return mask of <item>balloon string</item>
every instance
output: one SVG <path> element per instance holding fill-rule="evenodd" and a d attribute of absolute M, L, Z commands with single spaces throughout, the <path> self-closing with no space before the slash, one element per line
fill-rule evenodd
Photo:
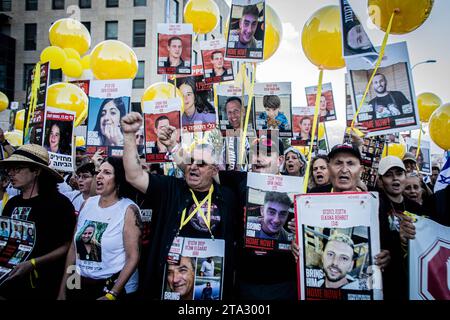
<path fill-rule="evenodd" d="M 40 66 L 41 66 L 40 62 L 38 62 L 35 67 L 31 89 L 31 97 L 25 126 L 24 145 L 28 138 L 29 135 L 28 132 L 30 120 L 32 115 L 34 115 L 37 103 L 37 92 L 40 86 Z M 46 100 L 45 103 L 46 105 Z"/>
<path fill-rule="evenodd" d="M 309 149 L 307 162 L 307 166 L 304 178 L 303 193 L 307 192 L 309 176 L 310 176 L 310 170 L 312 154 L 313 147 L 315 139 L 316 131 L 318 126 L 319 110 L 320 103 L 322 91 L 323 73 L 323 69 L 321 69 L 319 74 L 319 78 L 318 83 L 316 96 L 315 107 L 314 117 L 312 130 L 311 137 L 310 141 L 311 140 Z"/>
<path fill-rule="evenodd" d="M 252 106 L 253 99 L 256 74 L 256 63 L 253 63 L 253 69 L 251 83 L 248 100 L 248 106 L 246 111 L 246 115 L 242 132 L 241 137 L 240 153 L 239 158 L 239 164 L 243 164 L 243 160 L 245 153 L 246 139 L 249 120 Z M 246 77 L 246 73 L 245 71 L 244 77 Z"/>
<path fill-rule="evenodd" d="M 373 80 L 377 72 L 382 60 L 384 56 L 385 50 L 389 36 L 392 26 L 394 17 L 396 13 L 394 12 L 393 12 L 390 18 L 390 20 L 383 40 L 378 59 L 374 70 L 367 84 L 364 94 L 357 110 L 352 120 L 351 126 L 351 130 L 355 130 L 354 127 L 355 122 L 363 106 Z"/>

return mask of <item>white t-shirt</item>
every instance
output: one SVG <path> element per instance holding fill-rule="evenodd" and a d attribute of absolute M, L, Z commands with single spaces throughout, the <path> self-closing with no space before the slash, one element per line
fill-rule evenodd
<path fill-rule="evenodd" d="M 204 276 L 210 276 L 210 277 L 214 276 L 214 262 L 212 259 L 210 264 L 206 259 L 202 264 L 201 269 L 200 271 L 204 273 Z"/>
<path fill-rule="evenodd" d="M 132 205 L 137 206 L 133 201 L 123 198 L 113 205 L 107 208 L 99 208 L 100 195 L 88 198 L 85 204 L 79 215 L 74 241 L 76 249 L 76 265 L 80 268 L 81 276 L 87 277 L 93 279 L 106 279 L 121 271 L 125 265 L 126 257 L 123 238 L 124 220 L 127 208 Z M 136 291 L 138 286 L 138 275 L 137 270 L 130 278 L 125 287 L 126 292 L 129 293 Z M 89 242 L 88 249 L 84 244 Z"/>

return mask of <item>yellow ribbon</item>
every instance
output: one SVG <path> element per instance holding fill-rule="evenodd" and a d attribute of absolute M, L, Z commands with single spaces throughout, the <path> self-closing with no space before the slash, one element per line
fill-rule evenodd
<path fill-rule="evenodd" d="M 243 128 L 241 128 L 242 132 L 240 137 L 241 141 L 239 159 L 239 163 L 237 164 L 243 164 L 243 160 L 245 153 L 245 145 L 248 128 L 248 125 L 252 106 L 254 91 L 255 82 L 256 74 L 256 63 L 253 63 L 253 70 L 251 82 L 251 86 L 249 91 L 248 102 L 248 106 L 246 111 L 246 115 Z M 243 73 L 243 78 L 247 77 L 245 70 Z M 242 67 L 246 67 L 244 63 Z M 242 92 L 244 93 L 244 89 Z"/>
<path fill-rule="evenodd" d="M 31 90 L 31 94 L 30 105 L 28 111 L 25 127 L 24 143 L 29 140 L 28 139 L 29 134 L 28 132 L 30 120 L 31 116 L 34 115 L 37 103 L 37 92 L 40 86 L 40 63 L 38 62 L 35 67 L 34 74 L 33 72 L 34 78 L 32 84 Z"/>
<path fill-rule="evenodd" d="M 186 208 L 183 210 L 182 215 L 181 222 L 179 230 L 181 230 L 193 217 L 198 211 L 207 226 L 209 231 L 212 235 L 210 227 L 211 215 L 211 203 L 212 195 L 214 188 L 212 184 L 207 195 L 199 204 L 194 192 L 190 189 L 192 196 L 193 199 L 195 203 L 196 207 L 186 219 Z M 207 201 L 208 203 L 208 207 L 206 217 L 202 207 Z"/>
<path fill-rule="evenodd" d="M 323 72 L 323 69 L 320 69 L 319 77 L 316 96 L 315 107 L 314 117 L 312 131 L 311 136 L 311 140 L 309 149 L 307 162 L 307 166 L 304 178 L 303 193 L 307 192 L 309 176 L 310 176 L 310 170 L 312 154 L 313 147 L 315 139 L 316 132 L 318 125 L 318 121 L 320 101 L 321 96 L 322 92 Z"/>
<path fill-rule="evenodd" d="M 368 93 L 374 77 L 376 74 L 383 58 L 384 56 L 385 50 L 389 36 L 391 30 L 394 17 L 396 13 L 397 12 L 393 12 L 390 19 L 384 38 L 382 44 L 377 62 L 374 70 L 367 84 L 364 94 L 357 110 L 352 120 L 351 127 L 352 130 L 354 130 L 354 124 L 360 112 L 365 101 L 366 97 Z"/>

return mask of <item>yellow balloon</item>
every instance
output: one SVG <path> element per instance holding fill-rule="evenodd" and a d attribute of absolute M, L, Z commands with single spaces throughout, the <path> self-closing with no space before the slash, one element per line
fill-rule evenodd
<path fill-rule="evenodd" d="M 77 86 L 73 84 L 67 83 L 58 83 L 52 85 L 48 87 L 47 92 L 47 106 L 53 107 L 65 110 L 72 111 L 76 112 L 75 125 L 77 127 L 86 119 L 88 111 L 88 98 L 84 92 Z"/>
<path fill-rule="evenodd" d="M 72 48 L 76 50 L 81 55 L 85 53 L 89 50 L 91 43 L 91 37 L 89 32 L 85 26 L 80 22 L 71 18 L 64 18 L 57 21 L 50 27 L 49 34 L 49 38 L 50 42 L 53 46 L 57 46 L 61 48 Z"/>
<path fill-rule="evenodd" d="M 273 55 L 277 50 L 281 42 L 282 37 L 283 33 L 282 23 L 279 17 L 272 7 L 266 4 L 265 9 L 266 10 L 265 15 L 265 26 L 264 49 L 264 62 L 268 59 L 273 56 Z"/>
<path fill-rule="evenodd" d="M 450 150 L 450 102 L 441 106 L 433 112 L 429 120 L 429 130 L 430 136 L 434 143 L 446 151 Z"/>
<path fill-rule="evenodd" d="M 67 76 L 73 78 L 78 78 L 82 75 L 83 71 L 82 67 L 81 62 L 75 59 L 67 59 L 62 69 L 62 72 Z"/>
<path fill-rule="evenodd" d="M 141 99 L 141 104 L 142 110 L 144 106 L 144 102 L 153 100 L 158 99 L 168 99 L 177 97 L 181 99 L 182 103 L 182 113 L 184 109 L 184 104 L 183 95 L 180 90 L 170 83 L 159 82 L 153 84 L 146 89 Z M 176 96 L 175 94 L 176 91 Z"/>
<path fill-rule="evenodd" d="M 339 6 L 332 5 L 321 8 L 312 15 L 306 23 L 302 32 L 302 46 L 305 54 L 310 61 L 321 69 L 336 70 L 344 67 L 345 63 L 342 54 L 341 22 Z"/>
<path fill-rule="evenodd" d="M 91 57 L 90 55 L 86 55 L 81 59 L 81 63 L 83 70 L 91 69 L 90 68 L 91 61 Z"/>
<path fill-rule="evenodd" d="M 75 142 L 76 147 L 80 147 L 85 146 L 86 142 L 85 141 L 85 137 L 83 136 L 76 136 L 76 144 Z"/>
<path fill-rule="evenodd" d="M 94 75 L 98 80 L 123 79 L 134 79 L 138 70 L 138 61 L 135 52 L 128 46 L 121 41 L 113 40 L 107 40 L 98 44 L 91 53 L 91 68 Z"/>
<path fill-rule="evenodd" d="M 13 131 L 9 131 L 4 133 L 4 135 L 6 139 L 12 146 L 17 147 L 22 145 L 23 143 L 23 132 L 19 130 L 15 130 Z"/>
<path fill-rule="evenodd" d="M 432 113 L 442 104 L 442 100 L 436 95 L 432 93 L 427 92 L 420 94 L 417 98 L 418 108 L 421 122 L 428 122 L 429 119 Z"/>
<path fill-rule="evenodd" d="M 406 152 L 406 148 L 404 144 L 396 143 L 389 143 L 387 149 L 386 146 L 384 147 L 382 155 L 382 158 L 385 158 L 387 156 L 395 156 L 401 159 L 403 159 L 404 156 Z"/>
<path fill-rule="evenodd" d="M 2 92 L 0 92 L 0 112 L 1 112 L 7 109 L 9 105 L 9 100 L 7 96 Z"/>
<path fill-rule="evenodd" d="M 54 70 L 62 68 L 62 67 L 67 59 L 67 56 L 64 50 L 56 46 L 50 46 L 45 48 L 42 52 L 40 56 L 40 61 L 41 63 L 50 62 L 50 68 Z"/>
<path fill-rule="evenodd" d="M 368 0 L 368 13 L 373 23 L 379 28 L 384 31 L 387 29 L 391 15 L 395 10 L 396 14 L 393 20 L 391 31 L 392 34 L 404 34 L 413 31 L 422 25 L 426 21 L 430 14 L 432 9 L 434 0 Z"/>
<path fill-rule="evenodd" d="M 193 25 L 193 29 L 195 33 L 206 34 L 212 32 L 217 26 L 219 22 L 220 12 L 218 7 L 214 0 L 189 0 L 185 7 L 184 12 L 184 22 Z"/>
<path fill-rule="evenodd" d="M 295 148 L 301 153 L 305 156 L 307 156 L 309 152 L 309 147 L 305 146 L 294 146 L 294 148 Z"/>
<path fill-rule="evenodd" d="M 24 127 L 25 117 L 25 110 L 23 109 L 17 112 L 15 116 L 14 129 L 16 130 L 23 131 Z"/>
<path fill-rule="evenodd" d="M 81 62 L 81 58 L 79 53 L 74 49 L 72 48 L 66 48 L 64 49 L 63 49 L 66 54 L 67 58 L 70 59 L 74 59 Z"/>

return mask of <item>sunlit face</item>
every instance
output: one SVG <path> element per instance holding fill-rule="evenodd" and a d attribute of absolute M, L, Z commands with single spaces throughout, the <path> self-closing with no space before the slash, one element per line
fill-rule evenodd
<path fill-rule="evenodd" d="M 362 171 L 362 167 L 358 158 L 351 154 L 346 152 L 339 153 L 331 159 L 329 164 L 330 180 L 332 184 L 335 191 L 338 192 L 355 191 Z"/>
<path fill-rule="evenodd" d="M 252 39 L 256 31 L 256 30 L 258 23 L 258 17 L 248 14 L 242 17 L 239 24 L 240 28 L 239 41 L 244 44 L 248 44 Z"/>
<path fill-rule="evenodd" d="M 303 162 L 301 162 L 298 155 L 294 152 L 288 152 L 285 157 L 285 163 L 286 171 L 287 171 L 289 175 L 297 175 L 297 177 L 300 173 L 300 169 L 304 166 Z"/>
<path fill-rule="evenodd" d="M 252 155 L 252 172 L 260 173 L 275 174 L 279 174 L 279 167 L 283 161 L 283 157 L 281 157 L 275 152 L 271 152 L 270 156 L 263 152 L 254 152 Z"/>
<path fill-rule="evenodd" d="M 184 101 L 184 105 L 185 111 L 192 110 L 192 108 L 195 108 L 195 95 L 193 90 L 192 87 L 186 84 L 182 84 L 180 87 L 180 89 L 183 95 Z"/>
<path fill-rule="evenodd" d="M 227 117 L 230 124 L 233 128 L 234 129 L 239 129 L 241 124 L 241 109 L 242 107 L 238 100 L 234 100 L 227 103 L 226 108 Z"/>
<path fill-rule="evenodd" d="M 98 195 L 105 196 L 110 195 L 116 192 L 116 185 L 115 180 L 114 167 L 107 162 L 103 162 L 100 167 L 99 172 L 96 177 L 96 192 Z"/>
<path fill-rule="evenodd" d="M 59 148 L 60 138 L 61 133 L 60 132 L 60 128 L 55 124 L 51 127 L 49 139 L 50 149 L 51 152 L 57 152 Z"/>
<path fill-rule="evenodd" d="M 325 185 L 329 183 L 329 176 L 328 165 L 326 161 L 322 159 L 318 159 L 314 162 L 313 167 L 313 178 L 316 185 L 319 186 Z"/>
<path fill-rule="evenodd" d="M 212 58 L 211 62 L 212 62 L 214 70 L 215 69 L 222 69 L 224 65 L 224 58 L 222 53 L 215 53 Z"/>
<path fill-rule="evenodd" d="M 107 127 L 119 127 L 120 125 L 120 111 L 113 101 L 109 101 L 103 108 L 101 112 L 101 117 L 100 121 L 102 134 L 105 135 Z"/>
<path fill-rule="evenodd" d="M 393 167 L 386 172 L 380 179 L 383 186 L 384 191 L 388 194 L 393 196 L 397 196 L 403 193 L 405 186 L 406 174 L 403 169 L 397 167 Z"/>
<path fill-rule="evenodd" d="M 181 57 L 182 51 L 182 43 L 180 40 L 176 39 L 173 39 L 168 47 L 169 57 L 171 58 L 178 59 Z"/>
<path fill-rule="evenodd" d="M 178 265 L 174 264 L 169 264 L 168 266 L 167 281 L 170 289 L 175 292 L 179 293 L 182 300 L 190 300 L 193 298 L 194 278 L 195 273 L 193 267 L 190 257 L 184 257 L 182 256 Z"/>
<path fill-rule="evenodd" d="M 91 240 L 95 231 L 95 228 L 91 226 L 88 226 L 84 231 L 81 236 L 81 241 L 82 239 L 83 243 L 88 244 Z"/>
<path fill-rule="evenodd" d="M 373 80 L 373 85 L 374 91 L 378 94 L 382 94 L 386 92 L 387 82 L 385 76 L 380 74 L 380 75 L 375 76 Z"/>
<path fill-rule="evenodd" d="M 370 48 L 371 44 L 370 40 L 361 25 L 358 25 L 350 29 L 347 35 L 347 42 L 350 47 L 354 49 L 365 49 Z"/>
<path fill-rule="evenodd" d="M 405 181 L 405 187 L 404 192 L 403 194 L 409 199 L 414 201 L 418 203 L 422 203 L 422 195 L 423 191 L 420 185 L 420 181 L 418 177 L 407 177 Z"/>
<path fill-rule="evenodd" d="M 211 150 L 206 148 L 202 150 L 203 149 L 194 149 L 190 163 L 186 165 L 186 170 L 185 178 L 186 182 L 191 189 L 198 191 L 207 191 L 210 187 L 212 183 L 214 177 L 218 171 L 217 167 L 213 164 L 214 162 L 212 157 Z"/>
<path fill-rule="evenodd" d="M 264 232 L 269 235 L 277 235 L 282 229 L 286 222 L 288 218 L 289 212 L 289 206 L 278 202 L 270 201 L 265 203 L 262 211 L 263 221 L 261 227 Z"/>
<path fill-rule="evenodd" d="M 324 250 L 322 258 L 323 265 L 323 269 L 325 273 L 328 280 L 332 282 L 336 282 L 346 277 L 346 276 L 353 268 L 353 250 L 350 245 L 340 241 L 335 241 L 333 240 L 328 242 Z"/>

